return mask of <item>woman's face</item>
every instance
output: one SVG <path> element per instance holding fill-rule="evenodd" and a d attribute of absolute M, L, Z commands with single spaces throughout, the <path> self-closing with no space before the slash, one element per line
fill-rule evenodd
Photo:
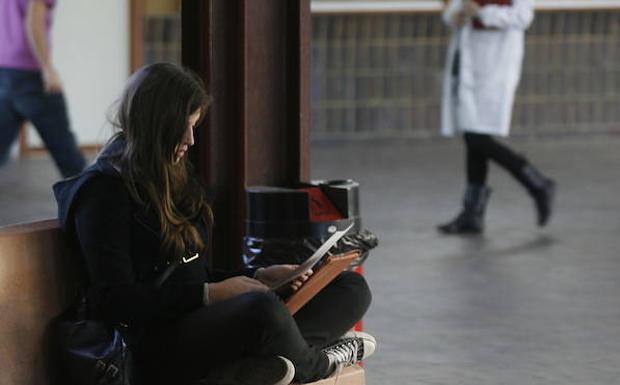
<path fill-rule="evenodd" d="M 189 147 L 194 145 L 194 127 L 200 118 L 201 111 L 198 109 L 193 113 L 189 116 L 183 136 L 180 143 L 175 147 L 175 155 L 174 164 L 178 163 L 188 151 Z"/>

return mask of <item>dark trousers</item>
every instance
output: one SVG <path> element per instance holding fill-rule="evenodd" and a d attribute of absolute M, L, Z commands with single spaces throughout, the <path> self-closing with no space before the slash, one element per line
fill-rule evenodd
<path fill-rule="evenodd" d="M 344 272 L 339 276 L 292 317 L 283 302 L 270 292 L 258 292 L 250 293 L 200 308 L 171 325 L 149 332 L 136 351 L 136 361 L 143 375 L 144 383 L 189 385 L 206 376 L 209 370 L 247 357 L 280 355 L 292 361 L 296 369 L 296 381 L 309 382 L 325 377 L 328 361 L 321 349 L 335 341 L 352 327 L 365 313 L 371 301 L 371 295 L 367 283 L 361 275 L 353 272 Z"/>
<path fill-rule="evenodd" d="M 466 146 L 466 171 L 468 184 L 472 185 L 485 185 L 487 181 L 489 161 L 493 161 L 508 171 L 519 180 L 521 171 L 527 163 L 526 159 L 513 151 L 505 145 L 498 142 L 489 135 L 472 133 L 465 133 L 464 138 Z"/>
<path fill-rule="evenodd" d="M 10 149 L 17 136 L 23 122 L 28 121 L 32 123 L 47 147 L 62 175 L 66 177 L 79 173 L 85 167 L 85 161 L 77 146 L 75 139 L 70 128 L 65 99 L 62 93 L 47 94 L 44 90 L 42 78 L 40 72 L 0 68 L 0 166 L 8 160 Z"/>

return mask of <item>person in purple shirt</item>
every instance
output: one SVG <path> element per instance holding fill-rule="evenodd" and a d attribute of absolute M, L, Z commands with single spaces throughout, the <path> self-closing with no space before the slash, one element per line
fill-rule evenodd
<path fill-rule="evenodd" d="M 56 0 L 0 0 L 0 165 L 4 164 L 9 158 L 11 147 L 17 136 L 20 128 L 25 121 L 30 121 L 37 130 L 51 154 L 62 175 L 66 177 L 79 173 L 85 167 L 85 160 L 78 148 L 70 126 L 62 84 L 51 58 L 50 34 Z"/>

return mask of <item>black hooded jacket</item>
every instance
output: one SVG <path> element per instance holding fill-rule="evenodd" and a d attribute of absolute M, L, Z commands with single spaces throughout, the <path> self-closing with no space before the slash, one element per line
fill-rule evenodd
<path fill-rule="evenodd" d="M 94 307 L 96 318 L 113 323 L 124 323 L 143 326 L 168 322 L 203 305 L 204 283 L 223 279 L 232 274 L 208 274 L 206 252 L 199 253 L 199 258 L 187 257 L 188 262 L 179 265 L 160 288 L 154 284 L 168 265 L 167 258 L 161 252 L 161 236 L 157 219 L 153 213 L 147 213 L 141 205 L 133 200 L 112 160 L 123 150 L 124 140 L 119 137 L 106 146 L 94 163 L 80 174 L 55 184 L 53 188 L 58 205 L 60 223 L 66 234 L 74 240 L 84 260 L 90 282 L 89 299 Z M 206 230 L 204 225 L 198 225 L 206 244 Z M 238 273 L 251 276 L 255 270 L 249 269 Z"/>

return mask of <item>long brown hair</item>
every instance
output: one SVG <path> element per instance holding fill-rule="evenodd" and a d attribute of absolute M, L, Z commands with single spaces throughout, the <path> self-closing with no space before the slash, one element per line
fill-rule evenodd
<path fill-rule="evenodd" d="M 122 177 L 133 199 L 142 205 L 146 211 L 153 211 L 158 218 L 162 237 L 162 252 L 167 253 L 169 260 L 177 260 L 204 248 L 204 242 L 194 223 L 200 218 L 211 222 L 211 212 L 205 200 L 203 189 L 193 174 L 190 162 L 184 156 L 180 161 L 174 162 L 176 147 L 181 141 L 187 126 L 189 116 L 199 110 L 203 119 L 209 104 L 209 98 L 199 77 L 189 70 L 169 63 L 159 63 L 140 68 L 131 76 L 120 101 L 115 123 L 126 143 L 118 162 Z M 209 218 L 202 217 L 206 211 Z"/>

